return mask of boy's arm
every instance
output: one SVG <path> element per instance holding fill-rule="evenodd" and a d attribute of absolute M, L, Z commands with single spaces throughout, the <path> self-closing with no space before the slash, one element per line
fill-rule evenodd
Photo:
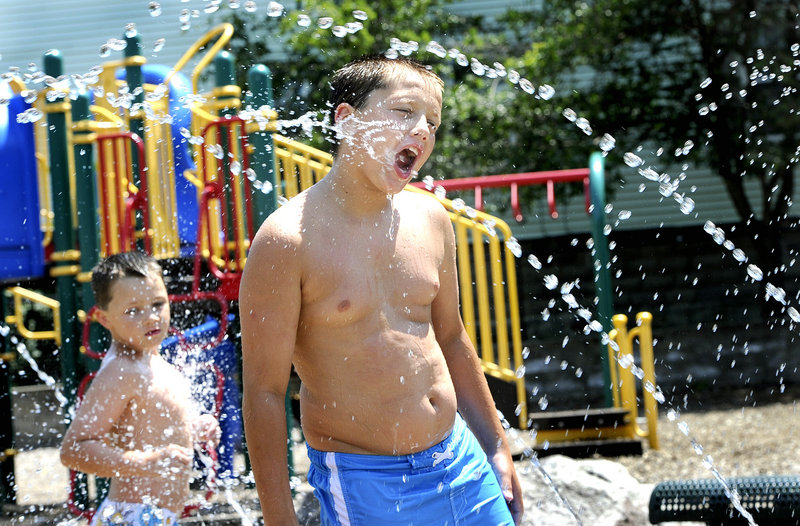
<path fill-rule="evenodd" d="M 456 392 L 459 411 L 483 448 L 496 473 L 516 524 L 520 522 L 523 512 L 522 493 L 503 428 L 501 424 L 476 351 L 467 333 L 460 315 L 457 271 L 455 253 L 455 241 L 451 223 L 444 210 L 437 210 L 433 218 L 439 227 L 431 230 L 441 232 L 444 240 L 444 258 L 439 272 L 440 288 L 432 305 L 432 321 L 437 340 L 446 360 Z"/>
<path fill-rule="evenodd" d="M 243 414 L 247 444 L 265 524 L 285 526 L 298 524 L 291 496 L 287 462 L 287 441 L 285 405 L 285 395 L 289 380 L 300 311 L 301 297 L 300 267 L 295 244 L 269 222 L 262 226 L 251 247 L 240 286 L 240 307 L 243 362 Z"/>
<path fill-rule="evenodd" d="M 66 467 L 103 477 L 113 478 L 124 477 L 150 477 L 169 474 L 170 468 L 187 469 L 193 459 L 190 449 L 174 444 L 149 451 L 127 450 L 107 444 L 107 439 L 114 425 L 118 421 L 129 401 L 146 387 L 139 375 L 131 371 L 130 363 L 127 368 L 117 359 L 106 364 L 95 377 L 63 439 L 60 451 L 61 461 Z"/>

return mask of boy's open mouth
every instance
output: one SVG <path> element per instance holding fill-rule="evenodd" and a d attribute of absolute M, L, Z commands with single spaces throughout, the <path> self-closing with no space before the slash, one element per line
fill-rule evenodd
<path fill-rule="evenodd" d="M 419 154 L 418 150 L 409 147 L 402 150 L 396 155 L 395 163 L 402 175 L 407 177 L 412 170 L 415 161 Z"/>

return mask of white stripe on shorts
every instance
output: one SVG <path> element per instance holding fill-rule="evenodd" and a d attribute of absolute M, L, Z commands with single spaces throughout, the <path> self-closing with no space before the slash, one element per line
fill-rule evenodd
<path fill-rule="evenodd" d="M 331 473 L 330 484 L 330 490 L 334 500 L 335 511 L 341 526 L 350 526 L 350 521 L 344 497 L 334 452 L 327 452 L 325 455 L 325 465 L 329 468 Z"/>

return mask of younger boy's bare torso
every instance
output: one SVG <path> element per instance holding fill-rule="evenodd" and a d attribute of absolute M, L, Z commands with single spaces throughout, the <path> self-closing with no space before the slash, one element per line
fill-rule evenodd
<path fill-rule="evenodd" d="M 444 242 L 431 217 L 431 207 L 439 205 L 405 191 L 393 197 L 380 215 L 367 220 L 357 219 L 339 210 L 335 202 L 318 198 L 313 192 L 282 209 L 283 224 L 294 224 L 301 239 L 302 299 L 293 361 L 302 381 L 301 410 L 304 433 L 311 447 L 323 450 L 386 455 L 407 454 L 427 448 L 445 438 L 453 425 L 456 408 L 455 390 L 431 323 L 431 305 L 439 291 Z"/>
<path fill-rule="evenodd" d="M 131 376 L 124 384 L 137 386 L 133 392 L 123 393 L 130 399 L 125 409 L 110 433 L 109 444 L 125 450 L 147 451 L 175 444 L 188 448 L 192 448 L 192 435 L 190 427 L 191 393 L 189 381 L 159 355 L 129 356 L 120 353 L 113 357 L 116 372 Z M 180 469 L 165 467 L 147 477 L 114 477 L 108 493 L 111 500 L 123 502 L 142 502 L 148 498 L 152 504 L 179 513 L 183 510 L 189 491 L 190 469 Z"/>

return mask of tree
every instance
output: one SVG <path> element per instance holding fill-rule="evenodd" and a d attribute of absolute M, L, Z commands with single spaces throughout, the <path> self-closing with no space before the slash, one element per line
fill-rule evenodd
<path fill-rule="evenodd" d="M 796 106 L 800 61 L 798 3 L 781 0 L 673 0 L 665 3 L 646 0 L 545 0 L 542 9 L 524 13 L 510 13 L 505 20 L 518 39 L 537 42 L 523 52 L 521 62 L 535 71 L 557 76 L 558 84 L 585 84 L 578 97 L 568 95 L 558 102 L 580 108 L 598 130 L 619 130 L 633 143 L 666 145 L 680 157 L 697 144 L 693 155 L 719 175 L 740 218 L 749 225 L 759 247 L 756 255 L 766 277 L 774 274 L 781 265 L 780 230 L 790 225 L 788 214 L 794 187 L 794 175 L 800 154 L 800 123 Z M 760 199 L 750 198 L 743 189 L 746 179 L 758 180 Z"/>

